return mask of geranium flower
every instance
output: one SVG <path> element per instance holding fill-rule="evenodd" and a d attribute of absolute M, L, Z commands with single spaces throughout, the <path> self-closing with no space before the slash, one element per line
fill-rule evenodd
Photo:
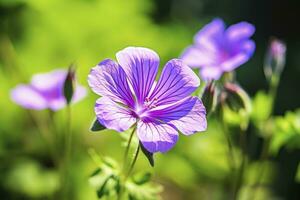
<path fill-rule="evenodd" d="M 252 55 L 255 49 L 255 43 L 249 39 L 255 32 L 255 27 L 247 22 L 242 22 L 232 25 L 225 30 L 224 22 L 220 19 L 215 19 L 210 23 L 205 26 L 195 35 L 194 40 L 194 44 L 185 49 L 182 55 L 181 54 L 181 59 L 187 63 L 191 67 L 196 68 L 200 68 L 200 75 L 203 79 L 208 80 L 214 79 L 215 80 L 219 79 L 224 72 L 229 72 L 233 70 L 248 61 Z"/>
<path fill-rule="evenodd" d="M 109 59 L 104 60 L 92 69 L 88 77 L 88 81 L 90 86 L 95 93 L 102 96 L 96 102 L 95 111 L 98 121 L 107 128 L 121 132 L 126 130 L 136 124 L 137 128 L 137 136 L 145 148 L 150 152 L 165 152 L 171 149 L 177 141 L 179 131 L 186 135 L 205 130 L 207 125 L 205 108 L 199 98 L 191 96 L 192 92 L 200 85 L 200 81 L 193 71 L 179 59 L 171 59 L 165 66 L 157 83 L 155 80 L 158 72 L 159 62 L 159 56 L 153 51 L 147 48 L 135 47 L 129 47 L 119 51 L 116 55 L 118 63 Z"/>
<path fill-rule="evenodd" d="M 41 110 L 44 109 L 50 109 L 55 111 L 64 108 L 66 105 L 66 101 L 63 92 L 63 87 L 67 74 L 67 70 L 57 70 L 47 73 L 43 73 L 34 75 L 31 80 L 31 83 L 27 85 L 23 84 L 18 85 L 12 90 L 11 95 L 11 99 L 16 103 L 27 109 Z M 72 99 L 73 103 L 80 100 L 86 96 L 86 90 L 82 85 L 77 85 Z"/>

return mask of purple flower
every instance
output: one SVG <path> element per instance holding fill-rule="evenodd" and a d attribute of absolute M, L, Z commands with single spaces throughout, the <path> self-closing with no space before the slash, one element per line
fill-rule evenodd
<path fill-rule="evenodd" d="M 159 62 L 159 57 L 155 52 L 147 48 L 135 47 L 129 47 L 119 51 L 116 55 L 118 63 L 109 59 L 104 60 L 92 69 L 88 77 L 89 84 L 93 91 L 102 97 L 96 101 L 95 110 L 99 122 L 107 128 L 121 132 L 126 130 L 136 123 L 137 129 L 137 136 L 145 148 L 150 152 L 165 152 L 171 149 L 177 141 L 179 131 L 186 135 L 192 134 L 198 131 L 205 131 L 207 125 L 205 108 L 199 98 L 190 96 L 200 84 L 200 80 L 188 66 L 178 59 L 172 59 L 166 64 L 157 83 L 155 80 L 158 72 Z"/>
<path fill-rule="evenodd" d="M 200 75 L 203 79 L 208 80 L 214 79 L 215 80 L 219 79 L 221 75 L 225 72 L 229 72 L 233 70 L 248 61 L 252 55 L 255 49 L 255 43 L 249 39 L 253 34 L 255 30 L 254 26 L 246 22 L 242 22 L 232 25 L 225 30 L 224 22 L 220 19 L 216 19 L 209 23 L 197 33 L 194 38 L 194 44 L 185 49 L 181 56 L 182 60 L 186 62 L 190 67 L 200 67 Z"/>
<path fill-rule="evenodd" d="M 67 75 L 67 71 L 63 70 L 56 70 L 49 73 L 37 74 L 33 76 L 30 85 L 21 84 L 17 86 L 12 90 L 11 95 L 12 100 L 16 103 L 20 105 L 25 108 L 30 109 L 38 110 L 47 109 L 47 108 L 55 111 L 60 109 L 66 106 L 66 102 L 65 98 L 63 94 L 63 87 L 65 79 Z M 77 85 L 76 90 L 73 97 L 73 102 L 77 102 L 86 96 L 86 90 L 83 86 Z"/>

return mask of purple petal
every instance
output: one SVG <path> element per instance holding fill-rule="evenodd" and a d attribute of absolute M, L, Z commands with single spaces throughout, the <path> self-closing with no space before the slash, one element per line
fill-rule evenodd
<path fill-rule="evenodd" d="M 106 59 L 93 68 L 88 76 L 88 82 L 93 91 L 99 95 L 108 97 L 117 102 L 125 104 L 132 107 L 134 103 L 134 99 L 127 81 L 125 72 L 117 63 L 109 59 Z"/>
<path fill-rule="evenodd" d="M 193 67 L 199 67 L 207 65 L 215 65 L 217 60 L 217 55 L 215 51 L 210 51 L 200 46 L 191 46 L 187 48 L 186 48 L 180 57 L 188 66 Z"/>
<path fill-rule="evenodd" d="M 145 123 L 141 121 L 139 121 L 137 127 L 137 134 L 139 139 L 142 143 L 145 148 L 150 152 L 154 153 L 157 152 L 161 152 L 163 153 L 169 151 L 176 143 L 178 139 L 178 133 L 176 129 L 175 129 L 171 126 L 167 124 L 155 123 Z"/>
<path fill-rule="evenodd" d="M 164 123 L 173 124 L 178 130 L 187 135 L 192 134 L 198 131 L 202 131 L 206 130 L 207 125 L 206 118 L 206 111 L 204 105 L 198 97 L 189 97 L 182 100 L 171 105 L 161 106 L 151 110 L 148 114 L 148 121 L 150 120 Z"/>
<path fill-rule="evenodd" d="M 251 24 L 246 22 L 241 22 L 230 26 L 226 31 L 226 35 L 228 40 L 231 41 L 239 41 L 245 39 L 247 39 L 253 35 L 255 31 L 255 27 Z"/>
<path fill-rule="evenodd" d="M 200 81 L 198 76 L 186 65 L 179 59 L 171 59 L 165 66 L 161 74 L 161 76 L 155 88 L 148 99 L 156 99 L 157 101 L 155 104 L 156 106 L 168 104 L 181 100 L 189 95 L 200 85 Z"/>
<path fill-rule="evenodd" d="M 48 101 L 48 106 L 51 110 L 56 111 L 61 109 L 65 107 L 66 105 L 66 101 L 64 97 L 62 96 L 59 98 L 52 99 Z"/>
<path fill-rule="evenodd" d="M 31 81 L 31 85 L 35 88 L 40 91 L 50 91 L 57 88 L 62 88 L 67 72 L 66 70 L 55 70 L 53 71 L 48 73 L 44 73 L 36 74 L 32 77 Z"/>
<path fill-rule="evenodd" d="M 75 89 L 74 95 L 73 95 L 72 99 L 72 103 L 75 103 L 81 100 L 87 95 L 87 91 L 85 87 L 81 85 L 78 84 Z"/>
<path fill-rule="evenodd" d="M 11 99 L 16 103 L 20 105 L 25 108 L 29 109 L 40 110 L 47 108 L 47 103 L 43 96 L 41 95 L 35 90 L 31 87 L 26 85 L 20 85 L 11 91 Z"/>
<path fill-rule="evenodd" d="M 222 41 L 223 39 L 223 35 L 225 27 L 224 22 L 220 19 L 214 19 L 213 21 L 205 26 L 195 35 L 194 40 L 196 45 L 206 49 L 214 52 L 218 50 L 218 42 Z"/>
<path fill-rule="evenodd" d="M 177 120 L 173 120 L 169 123 L 172 124 L 182 133 L 186 135 L 190 135 L 196 132 L 204 131 L 207 129 L 206 110 L 201 100 L 197 97 L 193 97 L 188 101 L 190 102 L 181 102 L 185 104 L 190 104 L 195 101 L 194 105 L 190 111 L 190 112 L 181 118 Z M 177 107 L 181 107 L 178 104 Z"/>
<path fill-rule="evenodd" d="M 119 51 L 116 55 L 117 59 L 119 63 L 126 73 L 129 78 L 131 84 L 135 93 L 138 103 L 143 104 L 150 91 L 156 77 L 158 69 L 159 63 L 159 56 L 153 51 L 149 49 L 140 47 L 128 47 L 123 50 Z"/>
<path fill-rule="evenodd" d="M 241 45 L 238 53 L 221 64 L 220 68 L 224 70 L 225 71 L 231 71 L 236 68 L 248 61 L 254 52 L 255 48 L 255 44 L 253 41 L 249 40 L 239 44 Z"/>
<path fill-rule="evenodd" d="M 208 67 L 201 68 L 200 71 L 200 77 L 203 79 L 207 81 L 210 80 L 218 80 L 221 76 L 223 74 L 223 70 L 219 67 L 215 66 L 206 66 Z"/>
<path fill-rule="evenodd" d="M 107 97 L 101 97 L 96 101 L 95 110 L 96 115 L 99 122 L 106 127 L 106 128 L 115 130 L 119 132 L 122 132 L 130 128 L 136 121 L 136 119 L 131 115 L 131 111 L 128 109 L 116 103 L 109 98 Z"/>

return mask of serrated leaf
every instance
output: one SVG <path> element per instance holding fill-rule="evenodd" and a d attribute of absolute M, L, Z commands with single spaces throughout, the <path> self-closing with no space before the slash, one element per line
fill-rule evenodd
<path fill-rule="evenodd" d="M 91 177 L 95 176 L 102 172 L 102 169 L 101 168 L 97 168 L 90 176 Z"/>
<path fill-rule="evenodd" d="M 140 141 L 140 146 L 143 153 L 147 158 L 149 162 L 152 167 L 154 166 L 154 162 L 153 153 L 149 152 L 142 144 Z"/>
<path fill-rule="evenodd" d="M 107 177 L 101 187 L 97 190 L 97 194 L 98 198 L 101 198 L 107 193 L 106 188 L 107 185 L 110 180 L 113 176 L 112 175 L 108 177 Z"/>
<path fill-rule="evenodd" d="M 157 184 L 149 183 L 150 182 L 143 184 L 139 185 L 134 183 L 135 182 L 127 182 L 126 185 L 126 189 L 128 193 L 128 198 L 132 200 L 156 200 L 161 199 L 159 194 L 162 190 L 162 186 Z"/>
<path fill-rule="evenodd" d="M 92 124 L 90 128 L 90 131 L 95 132 L 101 131 L 106 129 L 106 127 L 105 127 L 101 124 L 99 122 L 97 119 L 97 117 Z"/>

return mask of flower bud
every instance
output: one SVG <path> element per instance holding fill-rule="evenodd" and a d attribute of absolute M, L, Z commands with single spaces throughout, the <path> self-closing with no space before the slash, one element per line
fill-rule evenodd
<path fill-rule="evenodd" d="M 203 103 L 206 109 L 207 113 L 208 114 L 214 111 L 217 103 L 217 93 L 215 83 L 212 81 L 210 81 L 206 86 L 203 93 L 202 98 Z"/>
<path fill-rule="evenodd" d="M 224 86 L 224 90 L 226 94 L 225 98 L 226 103 L 234 110 L 245 109 L 249 114 L 251 111 L 251 101 L 248 95 L 239 85 L 232 83 L 225 83 Z"/>
<path fill-rule="evenodd" d="M 73 66 L 74 65 L 71 65 L 68 70 L 68 72 L 65 79 L 64 84 L 63 90 L 64 96 L 66 100 L 67 104 L 70 104 L 71 101 L 73 96 L 75 83 L 75 70 Z"/>
<path fill-rule="evenodd" d="M 223 118 L 227 123 L 238 125 L 243 129 L 245 129 L 248 125 L 249 118 L 251 113 L 251 101 L 248 95 L 241 87 L 236 84 L 232 83 L 225 83 L 224 86 L 224 90 L 221 92 L 220 99 Z"/>
<path fill-rule="evenodd" d="M 286 46 L 284 42 L 275 38 L 271 40 L 268 51 L 267 52 L 264 68 L 264 72 L 267 79 L 270 81 L 274 75 L 276 76 L 280 76 L 285 64 L 286 52 Z"/>

